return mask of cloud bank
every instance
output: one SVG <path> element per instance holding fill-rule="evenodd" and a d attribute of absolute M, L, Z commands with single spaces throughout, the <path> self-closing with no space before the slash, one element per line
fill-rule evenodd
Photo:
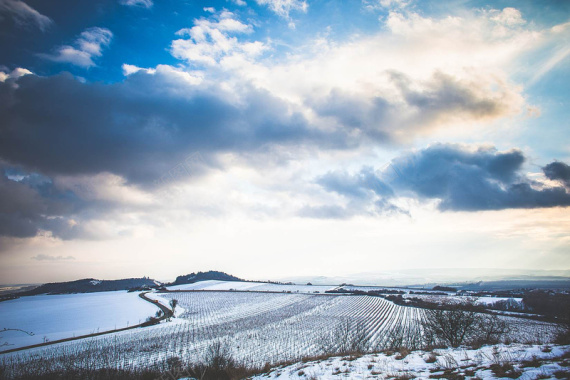
<path fill-rule="evenodd" d="M 570 206 L 570 194 L 565 187 L 546 183 L 530 177 L 521 170 L 526 159 L 522 151 L 515 149 L 504 152 L 497 151 L 494 147 L 484 146 L 475 147 L 453 144 L 437 144 L 424 149 L 395 158 L 386 169 L 374 171 L 370 168 L 362 168 L 359 173 L 331 172 L 315 181 L 327 191 L 339 194 L 350 201 L 348 209 L 363 211 L 364 207 L 352 208 L 354 202 L 365 202 L 368 206 L 387 207 L 389 211 L 399 210 L 392 201 L 399 197 L 407 197 L 427 201 L 436 200 L 439 211 L 478 211 L 520 208 L 541 208 Z M 550 179 L 559 180 L 568 186 L 568 165 L 560 162 L 555 162 L 543 167 L 544 175 Z M 306 209 L 301 214 L 307 215 Z"/>

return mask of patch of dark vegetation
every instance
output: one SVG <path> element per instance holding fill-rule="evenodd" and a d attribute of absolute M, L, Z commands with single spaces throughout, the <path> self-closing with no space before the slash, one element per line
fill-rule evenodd
<path fill-rule="evenodd" d="M 550 317 L 553 321 L 570 326 L 570 295 L 565 292 L 557 292 L 545 290 L 535 290 L 524 293 L 523 298 L 523 303 L 531 310 L 537 313 Z"/>
<path fill-rule="evenodd" d="M 12 300 L 20 298 L 19 296 L 11 294 L 8 295 L 0 296 L 0 302 Z"/>
<path fill-rule="evenodd" d="M 201 281 L 211 280 L 226 281 L 244 281 L 244 280 L 226 273 L 217 271 L 210 271 L 206 272 L 200 272 L 179 276 L 176 279 L 171 285 L 175 285 L 190 284 Z"/>
<path fill-rule="evenodd" d="M 533 356 L 532 359 L 523 361 L 521 363 L 521 367 L 524 368 L 532 367 L 533 368 L 537 368 L 541 366 L 543 362 L 538 358 L 535 356 Z"/>
<path fill-rule="evenodd" d="M 436 291 L 449 292 L 457 292 L 458 289 L 453 287 L 443 286 L 436 286 L 432 288 L 432 289 Z"/>
<path fill-rule="evenodd" d="M 511 363 L 503 363 L 499 364 L 492 364 L 490 367 L 491 370 L 496 377 L 505 377 L 515 379 L 519 378 L 522 374 L 522 371 L 518 369 Z"/>
<path fill-rule="evenodd" d="M 566 370 L 560 370 L 553 373 L 554 377 L 555 377 L 558 379 L 570 379 L 570 371 Z"/>
<path fill-rule="evenodd" d="M 435 353 L 431 352 L 433 353 L 428 354 L 428 356 L 423 360 L 427 363 L 435 363 L 437 361 L 437 357 Z"/>
<path fill-rule="evenodd" d="M 325 293 L 334 294 L 347 294 L 360 296 L 363 295 L 374 296 L 381 297 L 387 294 L 405 294 L 406 292 L 401 290 L 391 289 L 378 289 L 366 291 L 362 290 L 354 289 L 347 289 L 343 287 L 338 288 L 325 291 Z"/>
<path fill-rule="evenodd" d="M 150 289 L 156 287 L 157 285 L 155 281 L 144 276 L 143 278 L 135 278 L 116 280 L 98 280 L 90 278 L 67 282 L 53 283 L 44 284 L 31 290 L 18 293 L 21 296 L 27 296 L 43 294 L 59 294 L 82 293 L 89 293 L 109 291 L 127 290 L 133 288 L 146 288 Z"/>

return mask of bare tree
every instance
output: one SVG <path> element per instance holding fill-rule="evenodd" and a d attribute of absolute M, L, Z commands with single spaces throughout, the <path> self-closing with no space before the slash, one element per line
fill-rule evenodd
<path fill-rule="evenodd" d="M 207 347 L 204 360 L 206 365 L 210 368 L 214 370 L 223 370 L 231 367 L 236 364 L 232 354 L 230 346 L 226 343 L 219 340 L 213 342 Z"/>
<path fill-rule="evenodd" d="M 320 348 L 322 352 L 327 354 L 334 353 L 365 352 L 369 350 L 370 346 L 370 340 L 367 333 L 366 327 L 364 323 L 355 321 L 348 318 L 343 318 L 340 322 L 333 330 L 322 336 L 319 342 Z"/>
<path fill-rule="evenodd" d="M 171 299 L 169 302 L 170 307 L 171 305 L 171 309 L 174 317 L 176 307 L 178 304 L 178 300 L 176 299 Z"/>
<path fill-rule="evenodd" d="M 439 309 L 429 309 L 425 311 L 425 318 L 422 323 L 426 344 L 442 343 L 453 347 L 457 347 L 463 344 L 491 344 L 499 342 L 503 337 L 509 331 L 508 324 L 495 315 L 481 313 L 479 308 L 475 304 L 473 300 L 469 300 L 464 303 L 446 303 Z"/>
<path fill-rule="evenodd" d="M 472 335 L 476 327 L 479 323 L 479 319 L 476 311 L 472 310 L 466 309 L 464 305 L 454 304 L 447 304 L 443 306 L 447 309 L 428 309 L 425 313 L 426 316 L 422 324 L 426 337 L 433 341 L 436 340 L 453 347 L 457 347 L 465 343 Z"/>
<path fill-rule="evenodd" d="M 502 319 L 496 315 L 492 314 L 482 314 L 478 316 L 478 321 L 475 334 L 476 336 L 475 340 L 482 344 L 495 344 L 500 342 L 502 338 L 510 332 L 510 328 L 507 322 Z"/>

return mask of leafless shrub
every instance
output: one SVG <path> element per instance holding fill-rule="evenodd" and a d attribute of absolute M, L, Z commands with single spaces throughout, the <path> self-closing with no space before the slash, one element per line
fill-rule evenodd
<path fill-rule="evenodd" d="M 321 336 L 319 340 L 319 347 L 322 352 L 327 354 L 356 353 L 363 353 L 369 351 L 370 347 L 370 342 L 364 323 L 354 321 L 348 318 L 344 318 L 332 331 Z"/>
<path fill-rule="evenodd" d="M 509 331 L 508 324 L 495 315 L 481 313 L 475 306 L 472 300 L 462 304 L 447 303 L 440 309 L 430 309 L 425 311 L 425 318 L 422 322 L 422 326 L 424 333 L 424 341 L 426 346 L 432 346 L 438 343 L 442 343 L 449 346 L 456 347 L 465 344 L 471 344 L 475 346 L 480 346 L 484 344 L 494 344 L 499 342 Z"/>

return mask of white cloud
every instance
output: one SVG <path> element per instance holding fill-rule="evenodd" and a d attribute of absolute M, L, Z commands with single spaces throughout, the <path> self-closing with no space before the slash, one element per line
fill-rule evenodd
<path fill-rule="evenodd" d="M 153 1 L 151 0 L 120 0 L 120 3 L 124 5 L 131 6 L 139 6 L 147 8 L 149 8 L 153 6 Z"/>
<path fill-rule="evenodd" d="M 150 196 L 133 185 L 129 185 L 125 179 L 117 175 L 109 173 L 100 173 L 95 175 L 67 176 L 59 176 L 54 178 L 54 183 L 57 188 L 62 190 L 71 191 L 85 201 L 102 201 L 113 202 L 124 205 L 139 206 L 150 205 L 152 202 Z"/>
<path fill-rule="evenodd" d="M 109 45 L 113 36 L 112 32 L 106 28 L 94 27 L 86 30 L 80 34 L 79 38 L 77 38 L 73 46 L 65 45 L 58 48 L 56 54 L 50 55 L 41 55 L 44 57 L 53 61 L 60 62 L 70 63 L 77 66 L 87 68 L 95 66 L 93 58 L 102 56 L 102 50 Z"/>
<path fill-rule="evenodd" d="M 514 26 L 522 25 L 526 23 L 526 20 L 523 19 L 520 11 L 514 8 L 508 7 L 501 11 L 493 10 L 489 13 L 493 14 L 491 20 L 504 25 L 513 27 Z"/>
<path fill-rule="evenodd" d="M 140 71 L 143 71 L 150 74 L 154 74 L 156 71 L 156 69 L 148 68 L 142 68 L 134 65 L 128 64 L 124 64 L 122 65 L 123 75 L 128 76 L 132 74 L 136 73 Z"/>
<path fill-rule="evenodd" d="M 511 81 L 512 64 L 520 54 L 540 45 L 540 33 L 523 23 L 515 11 L 474 11 L 463 16 L 434 18 L 407 11 L 391 11 L 385 23 L 385 28 L 370 36 L 355 36 L 344 43 L 337 43 L 326 37 L 318 37 L 313 43 L 297 49 L 281 60 L 256 59 L 244 64 L 230 65 L 231 60 L 227 59 L 221 62 L 228 76 L 248 82 L 290 102 L 292 108 L 303 113 L 314 125 L 327 130 L 346 127 L 351 121 L 326 117 L 318 110 L 335 97 L 344 104 L 353 104 L 349 108 L 362 111 L 354 123 L 376 122 L 376 127 L 392 136 L 394 131 L 408 141 L 415 138 L 418 132 L 453 126 L 458 129 L 471 125 L 480 125 L 521 113 L 526 109 L 522 87 Z M 438 101 L 438 108 L 417 106 L 418 95 L 426 102 Z M 497 28 L 499 21 L 514 29 L 513 33 L 505 34 Z M 381 101 L 387 101 L 386 113 L 378 114 Z"/>
<path fill-rule="evenodd" d="M 53 22 L 50 18 L 42 14 L 22 1 L 18 0 L 0 0 L 0 22 L 4 17 L 5 15 L 9 15 L 13 19 L 15 23 L 21 26 L 31 24 L 35 24 L 40 30 L 45 31 Z"/>
<path fill-rule="evenodd" d="M 306 13 L 308 9 L 308 5 L 306 1 L 296 0 L 255 0 L 260 5 L 264 5 L 279 16 L 289 21 L 289 26 L 292 28 L 296 27 L 294 23 L 291 19 L 290 14 L 293 11 L 298 11 Z"/>
<path fill-rule="evenodd" d="M 253 25 L 242 22 L 232 12 L 224 11 L 209 18 L 196 20 L 194 27 L 180 30 L 178 34 L 189 38 L 173 40 L 171 51 L 174 56 L 188 62 L 192 72 L 196 67 L 205 66 L 209 69 L 202 77 L 205 83 L 217 83 L 240 99 L 240 92 L 250 84 L 288 102 L 291 112 L 300 112 L 316 130 L 327 131 L 353 129 L 351 136 L 361 142 L 375 134 L 374 141 L 383 135 L 401 142 L 409 142 L 422 135 L 446 128 L 461 136 L 471 136 L 474 129 L 489 126 L 498 120 L 524 114 L 531 105 L 526 104 L 522 86 L 512 80 L 511 74 L 521 70 L 517 62 L 520 57 L 545 45 L 546 35 L 564 36 L 564 26 L 543 30 L 531 23 L 527 23 L 518 10 L 511 8 L 500 10 L 473 10 L 457 16 L 429 17 L 401 8 L 389 12 L 380 30 L 369 36 L 356 35 L 341 43 L 331 40 L 329 36 L 317 36 L 314 41 L 292 49 L 290 54 L 277 58 L 263 54 L 272 48 L 271 43 L 251 40 Z M 565 46 L 536 72 L 538 76 L 560 63 L 569 53 Z M 335 104 L 351 104 L 344 116 L 334 112 Z"/>
<path fill-rule="evenodd" d="M 11 80 L 15 80 L 21 77 L 22 76 L 32 74 L 32 72 L 24 68 L 16 68 L 9 73 L 8 73 L 1 71 L 0 72 L 0 82 L 3 82 Z"/>
<path fill-rule="evenodd" d="M 231 1 L 235 4 L 239 6 L 245 6 L 248 4 L 243 0 L 229 0 Z"/>
<path fill-rule="evenodd" d="M 258 56 L 265 48 L 264 44 L 258 41 L 251 43 L 242 43 L 233 35 L 240 34 L 249 34 L 253 32 L 253 27 L 236 19 L 234 14 L 225 10 L 215 15 L 213 20 L 204 18 L 195 20 L 193 28 L 186 28 L 178 31 L 177 35 L 184 37 L 188 37 L 188 39 L 177 39 L 172 42 L 171 51 L 175 57 L 191 62 L 209 66 L 213 66 L 217 65 L 224 59 L 239 58 L 248 59 Z"/>
<path fill-rule="evenodd" d="M 409 3 L 409 0 L 362 0 L 364 9 L 370 11 L 390 9 L 399 9 L 407 7 Z"/>

